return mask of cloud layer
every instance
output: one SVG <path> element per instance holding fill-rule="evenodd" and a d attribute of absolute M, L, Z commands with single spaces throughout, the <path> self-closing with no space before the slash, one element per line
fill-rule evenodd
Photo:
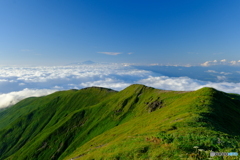
<path fill-rule="evenodd" d="M 52 93 L 58 90 L 79 89 L 86 87 L 95 86 L 110 88 L 116 90 L 121 90 L 130 85 L 136 83 L 154 87 L 156 88 L 170 90 L 179 90 L 186 91 L 195 90 L 204 87 L 213 87 L 222 91 L 240 94 L 240 83 L 223 82 L 227 75 L 225 72 L 219 72 L 218 78 L 222 82 L 215 82 L 203 81 L 186 77 L 171 77 L 167 76 L 147 70 L 134 68 L 130 65 L 122 64 L 95 64 L 91 65 L 60 66 L 50 67 L 4 67 L 0 68 L 0 108 L 10 106 L 25 98 L 32 96 L 40 96 Z M 217 73 L 215 70 L 208 70 L 205 72 L 213 73 Z"/>
<path fill-rule="evenodd" d="M 147 78 L 139 81 L 138 82 L 138 83 L 148 85 L 146 86 L 151 86 L 156 88 L 168 90 L 186 91 L 190 91 L 199 89 L 203 87 L 212 87 L 219 90 L 230 93 L 236 93 L 240 94 L 240 83 L 218 82 L 220 83 L 218 83 L 202 81 L 185 77 L 166 77 L 168 76 L 153 77 L 151 76 Z M 222 78 L 224 77 L 219 77 Z"/>
<path fill-rule="evenodd" d="M 201 64 L 201 66 L 206 66 L 204 67 L 215 65 L 238 65 L 239 67 L 240 63 L 240 60 L 227 61 L 226 59 L 222 59 L 222 60 L 217 61 L 219 60 L 207 61 Z"/>
<path fill-rule="evenodd" d="M 27 89 L 21 90 L 23 91 L 12 92 L 5 94 L 1 94 L 0 97 L 0 108 L 3 108 L 14 105 L 15 104 L 21 100 L 29 97 L 37 97 L 47 95 L 52 93 L 56 91 L 57 90 L 44 89 L 36 90 L 25 88 Z"/>

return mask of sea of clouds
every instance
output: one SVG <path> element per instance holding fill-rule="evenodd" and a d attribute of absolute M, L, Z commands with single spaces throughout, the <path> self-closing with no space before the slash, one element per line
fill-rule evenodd
<path fill-rule="evenodd" d="M 60 90 L 77 89 L 94 86 L 110 88 L 118 91 L 123 89 L 132 84 L 142 84 L 160 89 L 171 90 L 176 90 L 187 91 L 196 90 L 203 87 L 213 87 L 221 91 L 240 94 L 240 83 L 222 82 L 217 82 L 203 81 L 186 77 L 170 77 L 144 69 L 138 69 L 134 66 L 123 64 L 95 64 L 91 65 L 82 65 L 62 66 L 40 67 L 0 67 L 0 108 L 8 107 L 16 103 L 25 98 L 35 96 L 44 96 Z"/>

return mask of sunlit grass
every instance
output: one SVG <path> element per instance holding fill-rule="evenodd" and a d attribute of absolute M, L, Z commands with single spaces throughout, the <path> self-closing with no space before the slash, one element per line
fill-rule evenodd
<path fill-rule="evenodd" d="M 211 88 L 205 88 L 192 92 L 163 91 L 141 85 L 133 85 L 120 92 L 115 92 L 110 90 L 96 87 L 85 89 L 78 91 L 74 90 L 59 92 L 40 98 L 32 98 L 24 100 L 14 106 L 8 110 L 1 112 L 0 125 L 3 129 L 0 132 L 0 138 L 1 142 L 0 147 L 2 153 L 0 159 L 27 159 L 87 159 L 175 159 L 202 159 L 211 158 L 209 154 L 211 150 L 217 152 L 239 152 L 239 140 L 240 128 L 236 126 L 240 123 L 239 114 L 240 116 L 240 96 L 223 93 Z M 215 160 L 220 157 L 214 157 Z"/>

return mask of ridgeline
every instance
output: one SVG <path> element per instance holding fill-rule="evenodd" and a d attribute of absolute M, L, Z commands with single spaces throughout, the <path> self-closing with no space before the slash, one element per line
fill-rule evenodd
<path fill-rule="evenodd" d="M 25 99 L 15 105 L 0 111 L 0 160 L 70 160 L 107 159 L 111 160 L 146 159 L 156 160 L 161 159 L 209 159 L 211 151 L 218 152 L 236 152 L 240 153 L 240 95 L 225 93 L 212 88 L 204 88 L 194 91 L 189 92 L 160 90 L 138 84 L 134 84 L 119 92 L 110 89 L 98 87 L 91 87 L 78 90 L 59 91 L 47 96 L 39 97 L 33 97 Z M 212 159 L 226 159 L 235 157 L 217 156 Z"/>

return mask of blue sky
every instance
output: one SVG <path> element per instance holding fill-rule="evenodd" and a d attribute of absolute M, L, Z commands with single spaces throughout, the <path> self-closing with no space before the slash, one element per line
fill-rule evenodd
<path fill-rule="evenodd" d="M 127 0 L 61 0 L 0 0 L 0 65 L 59 65 L 90 60 L 98 62 L 137 63 L 183 64 L 199 64 L 206 61 L 226 59 L 229 60 L 239 60 L 240 43 L 240 0 L 225 1 L 221 0 L 155 0 Z"/>
<path fill-rule="evenodd" d="M 211 87 L 226 92 L 240 94 L 240 44 L 240 0 L 234 0 L 229 1 L 217 0 L 110 0 L 0 0 L 0 108 L 10 106 L 27 97 L 46 95 L 60 90 L 77 89 L 94 86 L 110 88 L 116 90 L 121 90 L 132 84 L 142 84 L 160 89 L 186 91 L 196 90 L 205 87 Z M 74 63 L 88 60 L 100 63 Z"/>

